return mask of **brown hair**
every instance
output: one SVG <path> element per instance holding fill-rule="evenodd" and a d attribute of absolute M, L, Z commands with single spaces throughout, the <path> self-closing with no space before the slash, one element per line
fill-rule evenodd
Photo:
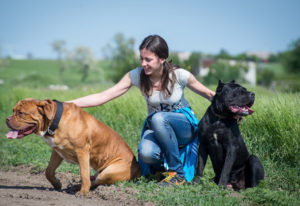
<path fill-rule="evenodd" d="M 139 50 L 146 49 L 152 52 L 158 56 L 160 58 L 167 59 L 169 55 L 169 51 L 168 46 L 166 42 L 163 38 L 158 35 L 150 35 L 144 39 L 139 48 Z M 171 96 L 176 80 L 176 74 L 175 76 L 174 70 L 178 68 L 179 67 L 174 65 L 173 66 L 172 61 L 167 62 L 166 60 L 163 64 L 163 72 L 161 82 L 161 88 L 165 96 L 166 97 L 167 97 Z M 141 90 L 146 96 L 150 96 L 152 94 L 153 90 L 152 84 L 149 76 L 145 74 L 144 70 L 142 70 L 140 76 L 140 84 Z M 171 78 L 170 77 L 170 73 L 171 75 L 172 73 Z M 169 83 L 170 87 L 168 88 Z"/>

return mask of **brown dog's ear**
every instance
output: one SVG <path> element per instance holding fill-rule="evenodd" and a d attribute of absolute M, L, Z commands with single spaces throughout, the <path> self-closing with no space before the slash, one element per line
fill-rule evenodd
<path fill-rule="evenodd" d="M 47 100 L 42 100 L 38 102 L 37 107 L 38 105 L 38 110 L 41 114 L 46 116 L 48 120 L 51 120 L 54 116 L 54 111 L 55 113 L 54 106 L 54 102 L 52 100 L 46 99 Z"/>

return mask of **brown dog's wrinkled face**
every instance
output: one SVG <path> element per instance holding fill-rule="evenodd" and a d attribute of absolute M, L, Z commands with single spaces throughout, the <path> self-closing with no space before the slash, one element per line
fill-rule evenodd
<path fill-rule="evenodd" d="M 52 118 L 53 110 L 51 100 L 44 100 L 26 99 L 18 102 L 13 109 L 13 115 L 6 118 L 6 122 L 7 126 L 12 130 L 5 135 L 9 139 L 18 139 L 24 137 L 33 133 L 39 134 L 44 129 L 45 125 L 45 120 L 49 120 Z"/>

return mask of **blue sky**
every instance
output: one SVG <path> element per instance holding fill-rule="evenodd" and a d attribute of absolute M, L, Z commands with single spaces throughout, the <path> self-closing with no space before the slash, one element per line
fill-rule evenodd
<path fill-rule="evenodd" d="M 96 56 L 101 56 L 103 47 L 112 41 L 115 34 L 119 32 L 123 33 L 127 38 L 132 37 L 136 40 L 136 50 L 143 39 L 150 34 L 158 34 L 165 38 L 171 51 L 198 51 L 208 53 L 217 53 L 223 48 L 233 55 L 247 51 L 263 51 L 276 53 L 287 49 L 289 44 L 300 37 L 300 0 L 189 0 L 184 1 L 174 0 L 89 0 L 0 0 L 0 55 L 14 54 L 25 55 L 30 51 L 35 58 L 55 58 L 57 54 L 52 50 L 51 43 L 56 40 L 64 40 L 67 44 L 67 48 L 71 50 L 78 46 L 90 47 Z"/>

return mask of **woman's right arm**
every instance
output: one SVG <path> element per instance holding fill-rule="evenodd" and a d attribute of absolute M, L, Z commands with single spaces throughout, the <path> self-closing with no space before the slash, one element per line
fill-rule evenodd
<path fill-rule="evenodd" d="M 76 99 L 65 102 L 72 103 L 73 103 L 80 107 L 84 108 L 98 106 L 103 104 L 120 96 L 127 92 L 132 85 L 131 79 L 129 73 L 128 71 L 128 73 L 124 75 L 122 79 L 116 84 L 110 88 L 102 92 L 93 94 Z"/>

